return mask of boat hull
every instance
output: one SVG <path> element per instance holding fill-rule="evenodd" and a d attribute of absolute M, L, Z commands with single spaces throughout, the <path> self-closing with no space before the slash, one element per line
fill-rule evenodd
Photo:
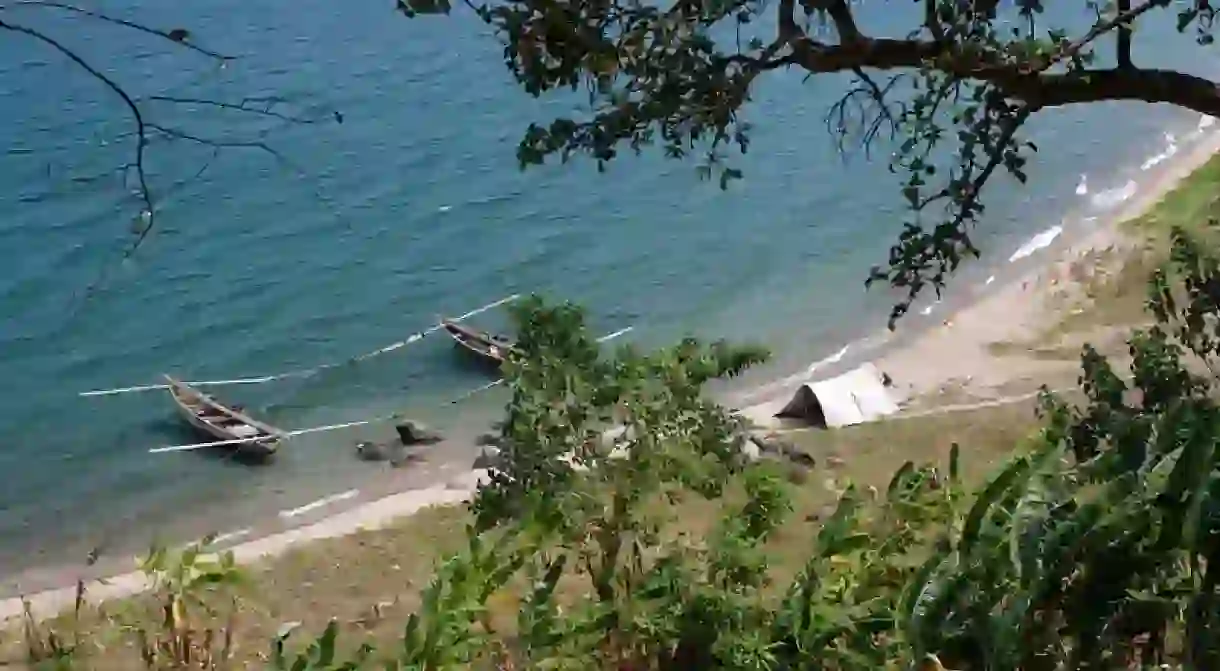
<path fill-rule="evenodd" d="M 283 434 L 277 429 L 257 421 L 234 409 L 217 401 L 193 388 L 166 376 L 170 384 L 170 393 L 179 414 L 186 423 L 199 434 L 219 441 L 242 440 L 231 444 L 216 446 L 248 457 L 263 459 L 269 458 L 276 453 Z"/>
<path fill-rule="evenodd" d="M 450 320 L 441 320 L 441 326 L 450 336 L 458 348 L 467 352 L 483 362 L 498 368 L 503 365 L 507 357 L 514 349 L 514 344 L 503 338 L 498 338 L 476 330 L 467 328 Z"/>

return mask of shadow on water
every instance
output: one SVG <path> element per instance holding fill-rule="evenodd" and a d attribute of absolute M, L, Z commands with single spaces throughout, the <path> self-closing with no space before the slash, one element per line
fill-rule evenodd
<path fill-rule="evenodd" d="M 455 343 L 452 348 L 451 357 L 454 362 L 454 367 L 464 373 L 475 373 L 485 376 L 489 376 L 493 379 L 501 377 L 501 364 L 462 347 Z"/>
<path fill-rule="evenodd" d="M 255 454 L 245 450 L 226 448 L 226 446 L 215 446 L 194 451 L 202 457 L 217 463 L 228 464 L 245 467 L 268 467 L 276 462 L 278 452 L 270 455 Z"/>

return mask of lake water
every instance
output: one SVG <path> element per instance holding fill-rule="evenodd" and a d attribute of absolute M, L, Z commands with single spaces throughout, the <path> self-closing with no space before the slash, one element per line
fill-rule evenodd
<path fill-rule="evenodd" d="M 340 361 L 390 344 L 434 323 L 437 315 L 462 313 L 513 293 L 537 292 L 585 304 L 598 332 L 635 327 L 624 339 L 647 347 L 689 334 L 771 343 L 777 361 L 750 381 L 782 375 L 833 353 L 883 324 L 890 296 L 863 288 L 868 266 L 882 261 L 901 224 L 901 199 L 881 145 L 872 159 L 839 156 L 822 120 L 845 81 L 777 71 L 759 88 L 747 114 L 757 127 L 749 155 L 732 159 L 747 177 L 726 191 L 698 179 L 694 164 L 626 156 L 600 175 L 588 161 L 518 172 L 514 152 L 525 125 L 578 111 L 572 98 L 533 100 L 515 88 L 500 61 L 500 46 L 472 20 L 406 20 L 384 3 L 248 3 L 226 0 L 186 5 L 127 0 L 101 6 L 156 25 L 189 27 L 199 44 L 240 57 L 226 67 L 107 25 L 57 18 L 47 10 L 27 10 L 26 22 L 56 32 L 140 96 L 284 97 L 284 112 L 321 120 L 310 124 L 277 123 L 220 110 L 148 102 L 155 123 L 226 141 L 266 140 L 285 160 L 249 148 L 211 149 L 180 140 L 151 145 L 148 166 L 159 207 L 155 232 L 132 257 L 122 260 L 140 204 L 113 170 L 132 158 L 131 122 L 118 98 L 46 47 L 10 34 L 0 43 L 5 116 L 0 174 L 0 453 L 0 574 L 76 559 L 102 539 L 126 549 L 158 532 L 172 538 L 353 489 L 371 477 L 370 466 L 352 459 L 349 434 L 319 434 L 295 445 L 271 468 L 249 469 L 191 452 L 149 455 L 148 448 L 188 441 L 162 392 L 79 399 L 78 391 L 154 382 L 163 371 L 194 380 L 262 375 Z M 1135 188 L 1147 160 L 1198 135 L 1199 117 L 1176 110 L 1131 104 L 1062 110 L 1039 118 L 1033 137 L 1044 150 L 1033 162 L 1027 187 L 999 179 L 990 187 L 988 220 L 976 237 L 988 256 L 964 270 L 963 284 L 979 280 L 1021 248 L 1036 249 L 1052 227 L 1112 209 Z M 491 392 L 454 407 L 447 400 L 489 380 L 484 372 L 463 364 L 443 335 L 311 377 L 221 390 L 286 429 L 353 421 L 400 409 L 451 431 L 479 433 L 502 400 Z M 1140 53 L 1160 65 L 1216 74 L 1208 53 L 1162 30 L 1149 36 Z M 868 26 L 897 22 L 908 9 L 886 4 L 865 17 Z M 503 312 L 489 311 L 471 320 L 489 329 L 504 326 Z"/>

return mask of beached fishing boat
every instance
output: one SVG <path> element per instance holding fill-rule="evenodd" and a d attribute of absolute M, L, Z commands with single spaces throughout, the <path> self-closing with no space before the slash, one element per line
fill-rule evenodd
<path fill-rule="evenodd" d="M 267 458 L 275 453 L 284 434 L 281 430 L 254 419 L 245 414 L 239 406 L 225 405 L 187 384 L 165 375 L 171 396 L 186 422 L 202 434 L 221 440 L 245 440 L 225 446 L 245 456 Z"/>
<path fill-rule="evenodd" d="M 498 365 L 503 364 L 509 354 L 514 348 L 513 341 L 503 336 L 495 335 L 469 328 L 451 319 L 442 319 L 440 325 L 454 340 L 461 347 L 485 361 Z"/>

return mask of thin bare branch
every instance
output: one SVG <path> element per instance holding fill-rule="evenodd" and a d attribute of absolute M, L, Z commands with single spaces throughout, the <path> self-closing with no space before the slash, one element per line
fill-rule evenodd
<path fill-rule="evenodd" d="M 278 159 L 284 159 L 283 155 L 265 142 L 258 140 L 230 140 L 200 136 L 177 128 L 165 126 L 158 123 L 149 122 L 145 124 L 147 130 L 155 132 L 169 138 L 173 138 L 211 147 L 224 148 L 240 148 L 260 150 Z"/>
<path fill-rule="evenodd" d="M 857 81 L 828 111 L 825 121 L 828 129 L 836 140 L 839 153 L 844 154 L 847 150 L 847 139 L 853 134 L 853 126 L 859 129 L 859 144 L 864 149 L 866 157 L 870 155 L 872 144 L 885 126 L 889 125 L 889 134 L 892 139 L 899 127 L 898 117 L 891 110 L 887 96 L 903 75 L 892 75 L 884 86 L 877 84 L 864 70 L 856 71 Z"/>
<path fill-rule="evenodd" d="M 134 167 L 137 177 L 140 195 L 144 205 L 145 230 L 140 234 L 141 242 L 152 227 L 155 216 L 152 193 L 148 185 L 145 167 L 145 152 L 147 144 L 146 123 L 143 113 L 132 97 L 115 81 L 97 69 L 75 52 L 57 40 L 35 29 L 5 21 L 0 19 L 0 29 L 26 35 L 53 48 L 103 84 L 121 99 L 133 118 L 136 125 L 136 153 Z"/>
<path fill-rule="evenodd" d="M 1147 0 L 1134 8 L 1128 8 L 1119 12 L 1111 19 L 1098 19 L 1093 28 L 1079 39 L 1069 43 L 1054 56 L 1035 70 L 1044 71 L 1063 61 L 1075 58 L 1088 46 L 1101 37 L 1122 26 L 1128 26 L 1139 17 L 1149 11 L 1167 6 L 1169 0 Z M 1127 64 L 1130 65 L 1130 42 L 1126 45 L 1127 57 Z"/>
<path fill-rule="evenodd" d="M 184 29 L 161 30 L 70 4 L 45 0 L 16 0 L 12 2 L 0 4 L 0 11 L 21 8 L 38 8 L 55 9 L 72 13 L 162 38 L 182 47 L 220 61 L 230 61 L 234 58 L 194 44 L 190 40 L 190 34 Z"/>
<path fill-rule="evenodd" d="M 330 113 L 323 117 L 309 117 L 297 116 L 275 111 L 271 108 L 286 101 L 282 98 L 274 96 L 266 97 L 247 97 L 236 103 L 213 100 L 202 98 L 170 96 L 166 95 L 152 95 L 145 99 L 151 102 L 159 102 L 186 105 L 196 105 L 271 117 L 298 124 L 312 124 L 330 120 L 342 123 L 343 117 L 337 112 Z"/>

